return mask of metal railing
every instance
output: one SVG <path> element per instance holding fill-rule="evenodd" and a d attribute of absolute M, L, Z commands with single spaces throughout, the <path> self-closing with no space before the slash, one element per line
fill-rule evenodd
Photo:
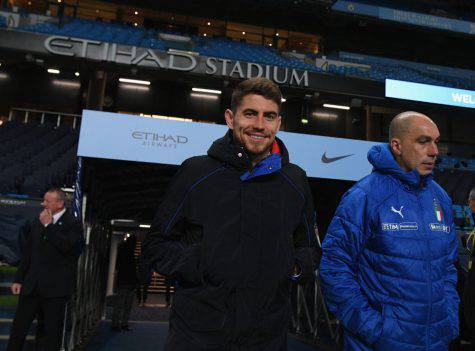
<path fill-rule="evenodd" d="M 333 343 L 339 344 L 341 337 L 341 327 L 339 321 L 335 318 L 331 316 L 327 307 L 320 283 L 318 268 L 316 269 L 314 279 L 307 283 L 302 285 L 298 284 L 294 285 L 291 297 L 292 308 L 291 323 L 291 332 L 292 332 L 314 343 L 318 343 L 323 338 Z M 315 236 L 319 248 L 321 249 L 321 242 L 317 227 L 315 227 Z"/>
<path fill-rule="evenodd" d="M 86 229 L 88 240 L 86 247 L 78 262 L 78 267 L 77 288 L 75 293 L 69 303 L 66 317 L 65 330 L 63 338 L 63 350 L 69 351 L 82 349 L 89 340 L 101 319 L 105 303 L 104 294 L 108 262 L 108 228 L 99 224 L 86 224 Z"/>
<path fill-rule="evenodd" d="M 303 285 L 296 285 L 293 292 L 292 304 L 291 331 L 296 334 L 316 343 L 323 338 L 331 342 L 338 343 L 341 337 L 339 321 L 330 315 L 321 288 L 317 271 L 315 275 L 315 280 Z"/>
<path fill-rule="evenodd" d="M 79 121 L 82 116 L 77 114 L 66 113 L 40 110 L 20 108 L 12 108 L 9 113 L 8 121 L 12 121 L 15 120 L 20 121 L 23 123 L 27 123 L 34 119 L 39 119 L 39 124 L 44 124 L 47 119 L 56 119 L 56 126 L 58 127 L 67 119 L 71 119 L 71 125 L 73 129 L 79 128 Z"/>

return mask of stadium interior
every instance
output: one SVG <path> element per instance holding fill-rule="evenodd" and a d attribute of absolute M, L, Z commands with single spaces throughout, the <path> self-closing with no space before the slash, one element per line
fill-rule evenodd
<path fill-rule="evenodd" d="M 135 308 L 132 317 L 139 340 L 128 347 L 126 335 L 110 336 L 107 329 L 113 285 L 112 255 L 118 236 L 133 232 L 141 240 L 152 220 L 177 168 L 177 163 L 136 162 L 132 160 L 78 156 L 83 110 L 92 110 L 159 120 L 224 126 L 223 112 L 230 104 L 232 90 L 242 79 L 260 73 L 278 82 L 282 90 L 282 130 L 286 132 L 359 141 L 384 142 L 388 140 L 388 127 L 392 118 L 401 111 L 412 110 L 426 114 L 437 123 L 441 136 L 435 178 L 452 198 L 457 230 L 469 233 L 475 226 L 466 200 L 475 183 L 475 99 L 475 62 L 473 52 L 475 41 L 475 2 L 468 0 L 379 1 L 373 0 L 342 1 L 326 0 L 237 0 L 233 1 L 73 0 L 39 1 L 1 0 L 0 11 L 0 250 L 0 347 L 5 346 L 16 303 L 8 288 L 19 257 L 18 237 L 25 220 L 38 212 L 44 192 L 52 187 L 65 188 L 78 207 L 86 228 L 86 249 L 80 260 L 79 289 L 69 307 L 64 342 L 64 350 L 144 350 L 154 343 L 159 351 L 166 334 L 165 323 L 159 327 L 149 321 L 168 321 L 168 307 L 163 304 L 164 288 L 163 278 L 155 274 L 150 287 L 153 302 L 145 309 Z M 295 288 L 291 297 L 295 307 L 289 341 L 289 350 L 337 350 L 341 342 L 341 328 L 327 310 L 318 285 Z M 310 182 L 316 208 L 319 233 L 323 237 L 342 195 L 355 183 L 353 179 L 341 177 L 311 177 Z M 458 90 L 464 94 L 457 104 L 436 103 L 409 98 L 387 97 L 386 86 L 388 79 Z M 96 130 L 101 139 L 115 138 L 111 130 Z M 183 68 L 183 63 L 197 63 L 192 69 Z M 376 15 L 392 11 L 392 18 Z M 27 347 L 32 350 L 34 344 L 30 336 Z M 148 336 L 152 333 L 158 336 L 155 341 Z"/>

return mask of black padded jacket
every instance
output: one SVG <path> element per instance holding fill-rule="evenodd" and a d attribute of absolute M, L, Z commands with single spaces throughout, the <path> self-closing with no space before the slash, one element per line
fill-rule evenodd
<path fill-rule="evenodd" d="M 215 141 L 205 156 L 194 157 L 184 161 L 176 175 L 159 209 L 145 243 L 145 254 L 152 267 L 162 274 L 176 280 L 178 285 L 172 306 L 170 325 L 177 342 L 169 339 L 169 350 L 198 350 L 216 347 L 227 349 L 285 350 L 287 329 L 290 317 L 289 293 L 292 281 L 292 269 L 296 263 L 301 269 L 300 282 L 313 278 L 319 255 L 315 231 L 314 206 L 305 171 L 290 163 L 288 153 L 283 143 L 277 138 L 281 156 L 273 155 L 262 161 L 253 168 L 245 151 L 233 143 L 231 130 L 224 137 Z"/>

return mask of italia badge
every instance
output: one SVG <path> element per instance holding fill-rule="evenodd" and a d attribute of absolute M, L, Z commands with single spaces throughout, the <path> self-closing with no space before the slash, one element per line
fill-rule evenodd
<path fill-rule="evenodd" d="M 437 199 L 434 198 L 433 202 L 435 214 L 438 221 L 441 222 L 443 221 L 443 213 L 440 204 Z"/>

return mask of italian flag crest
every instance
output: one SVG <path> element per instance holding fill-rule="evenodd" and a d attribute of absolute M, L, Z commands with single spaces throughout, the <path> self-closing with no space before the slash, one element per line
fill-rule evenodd
<path fill-rule="evenodd" d="M 443 213 L 440 204 L 437 200 L 438 199 L 434 199 L 433 201 L 435 214 L 438 221 L 441 222 L 443 221 Z"/>

